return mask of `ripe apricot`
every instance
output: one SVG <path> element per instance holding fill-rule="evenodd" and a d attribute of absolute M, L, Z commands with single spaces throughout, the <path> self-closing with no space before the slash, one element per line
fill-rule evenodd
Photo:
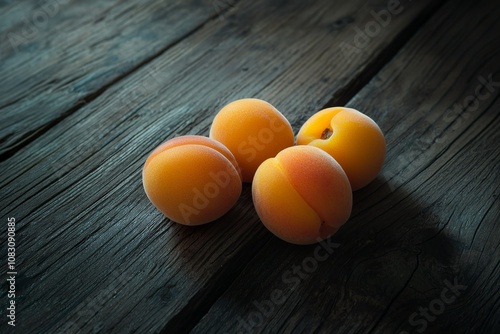
<path fill-rule="evenodd" d="M 221 109 L 215 117 L 210 130 L 210 137 L 224 144 L 234 155 L 241 169 L 243 182 L 251 182 L 256 171 L 260 164 L 265 160 L 276 155 L 280 151 L 294 144 L 294 134 L 291 125 L 283 115 L 275 108 L 270 104 L 262 100 L 261 99 L 241 99 L 230 103 Z"/>
<path fill-rule="evenodd" d="M 369 117 L 355 109 L 342 107 L 334 107 L 322 110 L 310 117 L 302 126 L 297 136 L 297 144 L 305 145 L 306 144 L 318 147 L 330 154 L 341 165 L 348 177 L 353 190 L 359 189 L 367 185 L 377 176 L 381 169 L 385 158 L 386 146 L 384 135 L 378 125 Z"/>
<path fill-rule="evenodd" d="M 256 172 L 252 186 L 252 193 L 254 205 L 259 216 L 264 225 L 273 233 L 280 238 L 293 244 L 311 244 L 327 238 L 335 233 L 347 220 L 351 214 L 352 204 L 352 191 L 347 176 L 338 163 L 329 155 L 317 147 L 300 145 L 288 148 L 277 154 L 275 158 L 268 159 L 261 164 Z"/>
<path fill-rule="evenodd" d="M 167 141 L 160 145 L 150 154 L 145 163 L 142 174 L 144 190 L 153 205 L 172 221 L 186 225 L 201 225 L 212 221 L 222 216 L 234 205 L 241 193 L 242 187 L 241 175 L 236 160 L 230 151 L 220 143 L 206 137 L 198 136 L 182 136 Z"/>

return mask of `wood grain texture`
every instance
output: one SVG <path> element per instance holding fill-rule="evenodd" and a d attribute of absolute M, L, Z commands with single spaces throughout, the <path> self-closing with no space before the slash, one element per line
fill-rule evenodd
<path fill-rule="evenodd" d="M 330 255 L 320 246 L 296 247 L 273 238 L 266 244 L 194 329 L 194 333 L 266 332 L 311 333 L 421 333 L 496 333 L 500 327 L 500 250 L 498 240 L 500 208 L 500 150 L 498 146 L 500 135 L 500 66 L 498 62 L 500 51 L 495 32 L 500 30 L 500 8 L 488 1 L 478 1 L 473 4 L 450 2 L 441 9 L 370 83 L 347 104 L 372 116 L 386 133 L 388 153 L 382 176 L 374 183 L 355 193 L 354 213 L 351 219 L 330 241 L 335 244 Z M 494 84 L 484 86 L 483 81 L 491 76 Z M 455 295 L 448 287 L 459 285 Z M 428 316 L 423 314 L 420 308 L 427 308 Z"/>
<path fill-rule="evenodd" d="M 363 48 L 346 59 L 338 44 L 355 39 L 355 28 L 374 20 L 369 11 L 385 9 L 387 1 L 347 2 L 318 1 L 311 2 L 246 1 L 234 6 L 223 18 L 216 17 L 172 47 L 108 87 L 74 113 L 62 119 L 41 136 L 1 164 L 1 209 L 18 217 L 20 275 L 19 328 L 39 332 L 162 332 L 171 333 L 190 329 L 218 299 L 197 330 L 233 331 L 238 315 L 244 317 L 248 302 L 235 287 L 253 292 L 252 299 L 265 300 L 281 273 L 315 248 L 299 248 L 278 242 L 261 225 L 252 206 L 248 186 L 234 210 L 218 222 L 195 229 L 174 225 L 155 211 L 143 194 L 140 177 L 141 167 L 150 149 L 175 134 L 207 134 L 212 117 L 221 106 L 236 98 L 252 96 L 268 99 L 289 118 L 296 130 L 310 114 L 326 105 L 347 102 L 399 48 L 437 4 L 429 2 L 405 4 L 405 10 Z M 347 331 L 368 316 L 374 329 L 391 328 L 389 308 L 399 306 L 396 291 L 406 291 L 406 281 L 392 279 L 388 285 L 386 272 L 404 276 L 409 282 L 425 259 L 411 237 L 417 234 L 422 242 L 434 236 L 435 247 L 427 249 L 447 273 L 447 259 L 438 246 L 455 256 L 447 238 L 438 233 L 442 217 L 455 218 L 448 209 L 435 213 L 443 205 L 456 202 L 449 179 L 458 171 L 439 166 L 446 163 L 424 146 L 411 146 L 426 130 L 417 126 L 432 115 L 424 112 L 440 89 L 429 87 L 415 61 L 432 73 L 444 75 L 441 55 L 426 51 L 428 61 L 411 59 L 418 54 L 416 46 L 407 57 L 413 61 L 413 79 L 403 80 L 406 62 L 388 66 L 350 103 L 376 118 L 387 132 L 391 149 L 384 175 L 388 182 L 382 179 L 356 195 L 357 208 L 351 224 L 338 237 L 345 254 L 345 286 L 342 299 L 360 301 L 348 308 L 336 307 L 327 299 L 338 292 L 331 284 L 332 266 L 325 264 L 309 280 L 298 285 L 302 290 L 267 323 L 269 330 L 308 331 L 309 320 L 324 325 L 319 331 L 335 330 L 340 313 Z M 450 144 L 474 137 L 475 131 L 464 119 L 459 132 L 443 132 L 451 137 L 439 151 L 448 153 Z M 421 229 L 401 226 L 407 237 L 402 244 L 397 230 L 389 230 L 405 216 Z M 439 88 L 443 90 L 462 85 L 463 93 L 471 88 L 456 75 Z M 302 305 L 316 309 L 318 300 L 325 306 L 324 314 L 313 314 L 301 310 Z M 430 186 L 433 175 L 446 169 L 449 174 L 434 188 Z M 408 165 L 404 173 L 394 173 L 403 163 L 398 160 L 401 155 Z M 428 198 L 435 201 L 444 196 L 447 201 L 433 207 L 428 205 Z M 373 220 L 373 228 L 361 238 L 368 219 Z M 461 92 L 452 91 L 446 103 L 459 99 Z M 443 22 L 453 22 L 447 11 L 442 11 Z M 230 294 L 223 294 L 238 274 Z M 404 298 L 408 310 L 417 305 Z M 387 239 L 376 237 L 389 228 Z M 385 78 L 390 68 L 398 74 Z M 366 272 L 377 279 L 366 282 Z M 358 237 L 359 244 L 349 244 L 353 237 Z M 426 32 L 420 41 L 432 40 Z M 451 152 L 462 152 L 460 144 Z M 462 61 L 478 64 L 464 56 Z M 453 33 L 463 34 L 457 25 Z M 499 211 L 492 207 L 489 215 Z M 461 305 L 459 300 L 449 308 Z"/>
<path fill-rule="evenodd" d="M 111 85 L 147 63 L 183 38 L 202 26 L 207 20 L 216 18 L 237 2 L 202 0 L 180 1 L 176 0 L 122 1 L 88 1 L 49 0 L 40 2 L 15 2 L 3 6 L 0 16 L 1 37 L 0 52 L 0 76 L 5 84 L 0 86 L 0 157 L 5 160 L 19 149 L 102 93 Z"/>

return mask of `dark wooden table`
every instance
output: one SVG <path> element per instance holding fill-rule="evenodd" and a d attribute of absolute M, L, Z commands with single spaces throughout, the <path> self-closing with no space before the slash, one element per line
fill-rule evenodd
<path fill-rule="evenodd" d="M 20 1 L 0 1 L 0 51 L 1 265 L 1 333 L 207 333 L 263 332 L 272 333 L 500 333 L 500 121 L 500 4 L 496 1 L 366 1 L 298 0 L 74 1 L 70 0 Z M 383 171 L 373 183 L 355 193 L 352 217 L 336 235 L 322 245 L 296 246 L 280 241 L 262 226 L 252 204 L 250 186 L 245 185 L 238 204 L 220 220 L 197 228 L 172 224 L 151 205 L 142 189 L 141 168 L 149 152 L 160 143 L 181 134 L 207 134 L 214 115 L 224 104 L 241 97 L 259 97 L 275 105 L 290 121 L 296 133 L 306 118 L 326 106 L 348 105 L 374 118 L 386 135 L 388 151 Z M 15 301 L 15 327 L 9 325 L 10 304 Z M 15 246 L 15 262 L 8 258 L 8 246 Z"/>

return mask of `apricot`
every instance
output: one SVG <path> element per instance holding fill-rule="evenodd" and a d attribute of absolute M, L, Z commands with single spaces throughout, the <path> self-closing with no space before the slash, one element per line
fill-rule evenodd
<path fill-rule="evenodd" d="M 230 103 L 221 109 L 214 118 L 210 131 L 210 137 L 224 144 L 234 155 L 241 169 L 243 182 L 251 182 L 256 170 L 263 161 L 274 156 L 282 150 L 294 144 L 294 134 L 291 126 L 287 119 L 275 108 L 267 102 L 262 100 L 249 98 L 247 99 L 241 99 Z"/>
<path fill-rule="evenodd" d="M 317 147 L 300 145 L 288 148 L 277 154 L 275 158 L 268 159 L 261 164 L 257 170 L 252 185 L 252 195 L 255 208 L 263 224 L 278 237 L 293 244 L 311 244 L 325 239 L 334 234 L 348 219 L 351 213 L 352 205 L 352 191 L 347 176 L 339 164 L 329 155 Z"/>
<path fill-rule="evenodd" d="M 297 144 L 303 145 L 307 144 L 320 148 L 329 154 L 341 165 L 348 177 L 353 190 L 360 189 L 372 181 L 379 173 L 384 162 L 386 150 L 385 138 L 379 126 L 368 116 L 352 108 L 338 107 L 323 109 L 311 117 L 302 126 L 297 136 Z"/>
<path fill-rule="evenodd" d="M 235 204 L 241 193 L 242 189 L 241 175 L 236 160 L 230 151 L 220 143 L 206 137 L 189 135 L 178 137 L 167 141 L 156 148 L 149 156 L 144 165 L 142 175 L 144 189 L 149 199 L 156 208 L 173 221 L 185 225 L 200 225 L 216 220 L 227 212 Z"/>

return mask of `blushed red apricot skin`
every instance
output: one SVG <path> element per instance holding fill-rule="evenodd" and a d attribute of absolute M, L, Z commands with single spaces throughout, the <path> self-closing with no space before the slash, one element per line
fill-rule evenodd
<path fill-rule="evenodd" d="M 282 150 L 294 144 L 294 134 L 291 126 L 287 119 L 275 108 L 267 102 L 259 99 L 255 99 L 247 98 L 234 101 L 222 108 L 215 117 L 212 123 L 209 136 L 225 145 L 234 155 L 241 169 L 243 182 L 252 182 L 255 172 L 261 163 L 268 158 L 273 157 Z"/>
<path fill-rule="evenodd" d="M 323 109 L 311 117 L 302 126 L 297 136 L 297 145 L 311 145 L 320 148 L 332 156 L 342 166 L 348 177 L 353 190 L 357 190 L 365 186 L 375 179 L 383 166 L 386 150 L 385 138 L 379 126 L 368 116 L 352 108 L 338 107 Z"/>
<path fill-rule="evenodd" d="M 288 242 L 295 244 L 312 244 L 330 237 L 348 220 L 352 209 L 352 191 L 347 176 L 337 162 L 325 152 L 315 147 L 302 145 L 288 148 L 278 153 L 276 157 L 268 159 L 261 164 L 256 172 L 252 186 L 252 195 L 255 208 L 263 224 L 276 236 Z"/>
<path fill-rule="evenodd" d="M 235 159 L 229 150 L 221 144 L 209 138 L 200 136 L 182 136 L 170 140 L 157 147 L 149 156 L 146 161 L 142 172 L 144 189 L 149 199 L 155 207 L 171 220 L 184 225 L 199 225 L 211 222 L 225 214 L 235 203 L 241 194 L 242 186 L 241 175 Z"/>

